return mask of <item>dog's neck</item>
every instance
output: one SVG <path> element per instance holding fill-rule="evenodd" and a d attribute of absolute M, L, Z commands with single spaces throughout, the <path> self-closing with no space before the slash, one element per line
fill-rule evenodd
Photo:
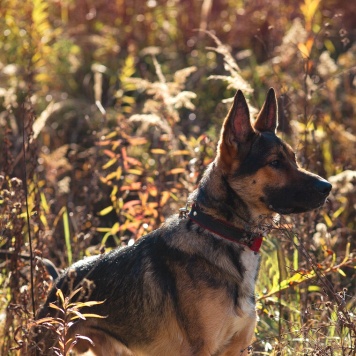
<path fill-rule="evenodd" d="M 253 212 L 249 207 L 230 186 L 227 179 L 213 162 L 209 165 L 200 182 L 199 187 L 190 195 L 189 201 L 196 204 L 207 214 L 218 220 L 223 221 L 237 228 L 253 233 L 257 233 L 263 235 L 267 234 L 271 229 L 275 218 L 273 215 L 269 216 L 262 216 Z"/>
<path fill-rule="evenodd" d="M 263 239 L 264 235 L 259 232 L 254 233 L 234 226 L 224 221 L 217 219 L 206 213 L 202 210 L 198 204 L 193 204 L 190 211 L 189 210 L 188 218 L 201 227 L 219 236 L 224 239 L 247 247 L 254 252 L 258 252 L 261 246 Z"/>

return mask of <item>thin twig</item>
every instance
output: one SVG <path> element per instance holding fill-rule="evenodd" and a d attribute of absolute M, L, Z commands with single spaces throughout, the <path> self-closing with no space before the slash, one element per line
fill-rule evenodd
<path fill-rule="evenodd" d="M 31 293 L 32 307 L 33 315 L 35 315 L 36 311 L 34 291 L 34 273 L 33 260 L 34 262 L 33 254 L 32 237 L 31 232 L 30 219 L 28 199 L 27 173 L 26 166 L 26 154 L 25 137 L 26 139 L 25 130 L 25 123 L 26 115 L 27 111 L 24 104 L 22 104 L 23 110 L 22 130 L 23 136 L 22 148 L 23 152 L 24 166 L 24 188 L 25 192 L 26 210 L 26 215 L 28 232 L 29 244 L 30 266 L 30 275 Z"/>

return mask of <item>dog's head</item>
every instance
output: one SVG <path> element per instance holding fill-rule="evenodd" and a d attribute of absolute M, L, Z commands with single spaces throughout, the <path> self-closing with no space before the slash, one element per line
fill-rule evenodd
<path fill-rule="evenodd" d="M 275 213 L 283 214 L 298 213 L 316 209 L 323 205 L 331 190 L 331 184 L 321 177 L 303 169 L 297 163 L 295 154 L 289 145 L 276 136 L 276 128 L 278 124 L 278 111 L 275 91 L 271 88 L 268 93 L 267 98 L 254 124 L 251 124 L 248 106 L 241 90 L 236 93 L 233 104 L 223 124 L 215 165 L 221 170 L 229 185 L 247 206 L 252 216 L 267 215 Z"/>

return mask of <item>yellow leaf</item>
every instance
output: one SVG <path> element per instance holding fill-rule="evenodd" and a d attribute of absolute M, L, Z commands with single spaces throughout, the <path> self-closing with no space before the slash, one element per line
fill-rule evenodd
<path fill-rule="evenodd" d="M 151 149 L 151 153 L 156 154 L 160 154 L 164 155 L 162 154 L 167 154 L 167 152 L 165 150 L 157 148 L 153 149 Z"/>
<path fill-rule="evenodd" d="M 336 50 L 334 45 L 332 41 L 328 39 L 325 39 L 324 42 L 324 44 L 329 53 L 331 53 L 331 54 L 335 52 L 335 50 Z"/>
<path fill-rule="evenodd" d="M 173 169 L 172 169 L 166 173 L 167 175 L 174 174 L 172 175 L 182 173 L 186 172 L 186 169 L 184 168 L 175 168 Z"/>
<path fill-rule="evenodd" d="M 298 46 L 297 46 L 304 59 L 308 59 L 310 54 L 309 50 L 308 49 L 305 44 L 301 43 L 299 43 Z"/>
<path fill-rule="evenodd" d="M 174 151 L 172 154 L 173 156 L 182 155 L 190 155 L 190 152 L 187 150 L 176 150 L 178 151 Z"/>
<path fill-rule="evenodd" d="M 122 172 L 122 168 L 120 165 L 117 170 L 114 172 L 109 173 L 105 178 L 102 179 L 106 181 L 103 183 L 108 183 L 106 182 L 114 179 L 119 180 L 121 178 Z"/>
<path fill-rule="evenodd" d="M 114 131 L 110 133 L 105 136 L 105 139 L 109 139 L 117 136 L 119 134 L 115 131 Z"/>
<path fill-rule="evenodd" d="M 346 275 L 344 271 L 339 268 L 337 270 L 339 273 L 340 274 L 344 277 L 346 277 Z"/>
<path fill-rule="evenodd" d="M 128 169 L 127 172 L 131 174 L 138 175 L 142 175 L 142 170 L 136 169 Z"/>
<path fill-rule="evenodd" d="M 111 234 L 116 234 L 119 230 L 119 224 L 117 221 L 112 227 L 110 231 Z"/>
<path fill-rule="evenodd" d="M 62 305 L 64 305 L 65 302 L 63 293 L 62 292 L 59 288 L 56 293 L 57 296 L 60 300 Z"/>
<path fill-rule="evenodd" d="M 107 184 L 108 183 L 108 179 L 101 176 L 99 178 L 102 183 Z"/>
<path fill-rule="evenodd" d="M 53 303 L 49 303 L 49 307 L 53 309 L 59 310 L 60 312 L 64 313 L 63 309 L 62 309 Z"/>
<path fill-rule="evenodd" d="M 117 158 L 115 157 L 111 159 L 107 162 L 107 163 L 102 166 L 102 169 L 106 169 L 108 168 L 117 162 Z"/>
<path fill-rule="evenodd" d="M 69 307 L 73 307 L 73 306 L 78 308 L 89 307 L 102 304 L 106 301 L 105 300 L 103 301 L 95 301 L 79 302 L 71 303 L 67 306 Z"/>
<path fill-rule="evenodd" d="M 327 215 L 329 214 L 323 213 L 323 215 L 325 222 L 328 227 L 330 227 L 334 224 L 333 223 L 329 216 Z"/>
<path fill-rule="evenodd" d="M 111 228 L 101 227 L 103 228 L 98 227 L 97 229 L 96 227 L 96 231 L 101 232 L 110 232 L 111 230 Z"/>
<path fill-rule="evenodd" d="M 42 222 L 45 227 L 48 227 L 48 223 L 46 217 L 46 216 L 41 214 L 40 217 L 41 222 Z"/>
<path fill-rule="evenodd" d="M 303 4 L 300 7 L 302 13 L 303 13 L 305 20 L 305 26 L 307 31 L 310 31 L 313 19 L 314 16 L 316 12 L 320 2 L 320 0 L 305 0 Z"/>
<path fill-rule="evenodd" d="M 332 215 L 333 219 L 335 219 L 339 217 L 345 210 L 345 206 L 341 206 L 340 208 L 335 211 Z"/>
<path fill-rule="evenodd" d="M 151 196 L 156 197 L 158 192 L 157 187 L 153 186 L 149 185 L 151 186 L 148 186 L 147 190 Z"/>
<path fill-rule="evenodd" d="M 129 137 L 128 140 L 130 143 L 130 144 L 135 146 L 137 145 L 141 145 L 147 143 L 147 139 L 142 137 Z"/>
<path fill-rule="evenodd" d="M 107 316 L 102 316 L 95 314 L 91 314 L 87 313 L 85 314 L 81 314 L 81 316 L 78 316 L 78 315 L 71 318 L 71 320 L 75 320 L 81 318 L 79 319 L 83 319 L 84 316 L 84 321 L 86 317 L 101 318 L 107 318 Z"/>
<path fill-rule="evenodd" d="M 108 214 L 113 210 L 113 206 L 109 206 L 105 208 L 99 212 L 98 211 L 98 215 L 103 216 L 104 216 Z"/>
<path fill-rule="evenodd" d="M 317 292 L 321 291 L 321 287 L 313 285 L 312 285 L 308 287 L 308 292 Z"/>
<path fill-rule="evenodd" d="M 35 321 L 34 324 L 35 325 L 39 325 L 44 323 L 57 324 L 62 324 L 63 322 L 62 320 L 58 320 L 52 317 L 46 317 Z M 31 323 L 30 325 L 32 325 Z"/>
<path fill-rule="evenodd" d="M 125 106 L 121 108 L 122 111 L 127 114 L 131 114 L 132 112 L 133 111 L 131 106 Z"/>
<path fill-rule="evenodd" d="M 48 214 L 49 214 L 50 209 L 48 204 L 44 193 L 42 191 L 40 194 L 41 203 L 42 207 L 43 208 L 45 213 Z"/>
<path fill-rule="evenodd" d="M 122 98 L 122 102 L 130 104 L 134 104 L 135 102 L 135 98 L 127 96 L 123 96 Z"/>
<path fill-rule="evenodd" d="M 101 243 L 102 246 L 105 246 L 107 239 L 111 236 L 112 236 L 111 232 L 111 228 L 109 232 L 108 232 L 104 235 L 102 240 Z"/>
<path fill-rule="evenodd" d="M 160 206 L 164 206 L 167 202 L 170 197 L 170 193 L 167 191 L 163 191 L 161 196 L 160 205 Z"/>
<path fill-rule="evenodd" d="M 309 3 L 307 15 L 308 19 L 309 20 L 311 21 L 315 14 L 320 2 L 320 0 L 311 0 Z"/>
<path fill-rule="evenodd" d="M 122 168 L 120 165 L 116 171 L 117 174 L 116 179 L 119 180 L 121 178 L 122 174 Z"/>
<path fill-rule="evenodd" d="M 117 173 L 115 172 L 113 172 L 109 174 L 104 178 L 106 181 L 109 181 L 113 179 L 116 179 Z"/>
<path fill-rule="evenodd" d="M 348 258 L 350 255 L 350 250 L 351 244 L 349 241 L 346 246 L 345 254 L 345 258 Z"/>
<path fill-rule="evenodd" d="M 115 185 L 113 188 L 111 194 L 110 192 L 110 197 L 114 198 L 114 196 L 115 198 L 118 191 L 118 186 Z"/>
<path fill-rule="evenodd" d="M 102 316 L 97 314 L 89 313 L 84 313 L 83 316 L 89 318 L 87 317 L 98 318 L 107 318 L 107 316 Z"/>
<path fill-rule="evenodd" d="M 306 48 L 307 48 L 309 54 L 310 54 L 314 43 L 314 39 L 313 37 L 309 37 L 307 40 L 306 44 Z"/>

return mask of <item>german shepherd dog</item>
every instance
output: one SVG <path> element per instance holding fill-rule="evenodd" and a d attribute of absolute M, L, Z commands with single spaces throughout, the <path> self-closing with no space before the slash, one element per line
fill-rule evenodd
<path fill-rule="evenodd" d="M 84 340 L 78 343 L 78 351 L 103 356 L 205 356 L 212 355 L 237 356 L 249 354 L 256 324 L 255 297 L 255 285 L 260 263 L 259 249 L 264 235 L 268 233 L 276 216 L 283 214 L 301 213 L 322 207 L 331 189 L 331 184 L 322 178 L 299 167 L 294 153 L 290 146 L 276 136 L 277 118 L 277 103 L 274 90 L 270 89 L 265 102 L 254 124 L 251 124 L 248 106 L 242 92 L 238 91 L 223 125 L 215 159 L 207 168 L 197 188 L 190 196 L 191 210 L 185 209 L 168 219 L 161 227 L 141 238 L 133 246 L 116 249 L 106 254 L 85 259 L 74 264 L 59 277 L 38 317 L 54 316 L 55 312 L 48 303 L 55 303 L 57 289 L 68 295 L 72 286 L 78 287 L 89 279 L 93 285 L 90 300 L 104 302 L 81 312 L 95 313 L 105 317 L 77 321 L 70 328 L 72 337 L 80 335 L 91 339 L 92 343 Z M 42 340 L 38 345 L 40 354 L 51 355 L 58 341 L 44 332 L 37 335 Z"/>

